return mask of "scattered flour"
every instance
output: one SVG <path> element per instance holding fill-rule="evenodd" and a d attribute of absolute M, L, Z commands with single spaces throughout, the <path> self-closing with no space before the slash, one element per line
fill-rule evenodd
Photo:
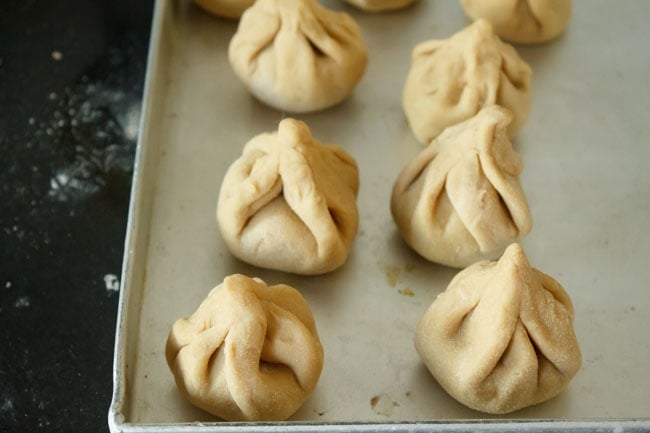
<path fill-rule="evenodd" d="M 12 400 L 8 399 L 5 398 L 4 402 L 3 403 L 1 407 L 0 405 L 0 411 L 3 412 L 8 412 L 14 409 L 13 403 Z"/>
<path fill-rule="evenodd" d="M 112 274 L 107 274 L 103 277 L 105 284 L 106 290 L 109 291 L 113 291 L 118 292 L 120 289 L 120 282 L 116 275 Z"/>
<path fill-rule="evenodd" d="M 31 306 L 29 297 L 25 296 L 22 297 L 19 297 L 14 304 L 15 308 L 25 308 Z"/>
<path fill-rule="evenodd" d="M 39 125 L 40 136 L 55 146 L 59 145 L 68 152 L 73 151 L 67 158 L 69 162 L 65 165 L 54 169 L 50 181 L 48 196 L 57 201 L 65 202 L 90 196 L 106 188 L 108 184 L 118 176 L 130 176 L 139 126 L 140 110 L 140 101 L 136 94 L 127 93 L 107 83 L 83 81 L 72 88 L 66 88 L 61 95 L 52 92 L 48 97 L 55 105 L 51 118 L 45 123 Z"/>

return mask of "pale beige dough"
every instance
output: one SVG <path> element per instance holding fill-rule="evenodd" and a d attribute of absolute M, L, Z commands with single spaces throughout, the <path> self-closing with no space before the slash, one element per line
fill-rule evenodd
<path fill-rule="evenodd" d="M 217 219 L 222 236 L 231 252 L 240 259 L 257 266 L 301 274 L 320 274 L 331 271 L 344 264 L 357 232 L 358 218 L 356 199 L 359 186 L 359 176 L 355 160 L 339 146 L 320 143 L 313 138 L 307 124 L 293 119 L 285 119 L 280 122 L 278 132 L 258 135 L 245 145 L 242 156 L 231 165 L 223 179 L 217 207 Z"/>
<path fill-rule="evenodd" d="M 403 89 L 403 107 L 409 124 L 415 136 L 420 142 L 427 144 L 447 127 L 463 121 L 475 115 L 481 108 L 494 104 L 510 109 L 515 114 L 508 131 L 512 137 L 527 120 L 531 102 L 531 68 L 522 59 L 511 45 L 504 43 L 495 35 L 489 22 L 479 19 L 475 23 L 445 40 L 432 40 L 418 44 L 412 52 L 411 66 Z"/>
<path fill-rule="evenodd" d="M 518 243 L 509 246 L 498 262 L 481 261 L 458 273 L 443 293 L 438 296 L 418 323 L 414 340 L 417 351 L 433 376 L 450 395 L 463 404 L 473 409 L 494 414 L 504 414 L 548 400 L 561 392 L 581 367 L 581 353 L 573 327 L 574 309 L 569 296 L 558 282 L 530 265 Z"/>
<path fill-rule="evenodd" d="M 314 0 L 259 0 L 242 15 L 237 32 L 229 44 L 229 59 L 234 72 L 256 98 L 276 109 L 296 113 L 310 112 L 325 109 L 342 101 L 350 95 L 364 73 L 367 62 L 367 55 L 360 28 L 352 17 L 344 13 L 330 11 Z"/>
<path fill-rule="evenodd" d="M 446 129 L 441 135 L 405 166 L 394 184 L 391 202 L 391 209 L 394 220 L 405 242 L 419 254 L 431 261 L 454 267 L 465 267 L 479 260 L 497 258 L 506 246 L 527 234 L 533 224 L 527 201 L 519 181 L 519 176 L 523 168 L 521 157 L 513 149 L 506 132 L 512 117 L 509 111 L 497 106 L 491 106 L 483 109 L 474 117 L 460 124 Z"/>
<path fill-rule="evenodd" d="M 252 6 L 255 0 L 194 0 L 195 4 L 196 4 L 206 11 L 214 15 L 227 18 L 236 19 L 240 18 L 242 14 L 248 7 Z"/>
<path fill-rule="evenodd" d="M 570 20 L 572 9 L 572 0 L 460 0 L 467 15 L 474 20 L 482 18 L 491 22 L 494 27 L 496 33 L 504 39 L 514 42 L 523 43 L 539 43 L 548 41 L 555 38 L 564 32 Z"/>
<path fill-rule="evenodd" d="M 411 4 L 416 0 L 344 0 L 348 3 L 358 8 L 366 11 L 375 12 L 394 10 L 405 8 Z"/>
<path fill-rule="evenodd" d="M 297 290 L 285 284 L 268 286 L 261 280 L 236 274 L 225 278 L 222 284 L 214 288 L 191 316 L 177 320 L 171 329 L 166 346 L 166 358 L 180 391 L 195 405 L 228 421 L 265 421 L 284 420 L 295 413 L 316 386 L 323 366 L 323 351 L 309 306 Z"/>

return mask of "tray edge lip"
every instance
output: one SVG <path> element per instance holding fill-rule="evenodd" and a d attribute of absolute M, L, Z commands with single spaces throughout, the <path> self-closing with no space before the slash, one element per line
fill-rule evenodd
<path fill-rule="evenodd" d="M 121 432 L 126 424 L 122 412 L 125 400 L 125 384 L 126 380 L 125 361 L 126 326 L 129 320 L 127 306 L 132 284 L 133 252 L 135 246 L 135 236 L 137 232 L 136 214 L 140 205 L 140 198 L 143 193 L 143 173 L 144 150 L 143 141 L 148 132 L 152 108 L 152 85 L 159 73 L 155 66 L 160 56 L 162 41 L 163 22 L 169 0 L 154 0 L 146 72 L 144 83 L 142 104 L 137 142 L 135 153 L 134 166 L 130 196 L 129 208 L 123 255 L 121 275 L 121 286 L 118 301 L 113 360 L 113 388 L 111 402 L 108 413 L 108 424 L 110 432 Z"/>
<path fill-rule="evenodd" d="M 125 423 L 120 431 L 126 433 L 150 433 L 154 432 L 167 433 L 235 433 L 239 432 L 268 433 L 328 432 L 333 433 L 411 432 L 415 433 L 436 432 L 467 432 L 490 433 L 502 432 L 521 433 L 564 432 L 587 433 L 610 431 L 615 432 L 646 432 L 650 430 L 650 418 L 633 418 L 627 419 L 600 420 L 596 419 L 578 420 L 540 420 L 532 419 L 528 420 L 506 419 L 418 421 L 408 422 L 403 421 L 389 422 L 346 422 L 325 424 L 316 422 L 250 423 L 213 422 L 209 423 L 147 424 Z"/>
<path fill-rule="evenodd" d="M 629 432 L 650 432 L 650 416 L 646 417 L 614 419 L 472 419 L 370 422 L 359 421 L 323 423 L 309 421 L 261 422 L 257 423 L 209 422 L 179 423 L 127 423 L 122 412 L 125 400 L 125 351 L 126 325 L 129 320 L 127 306 L 132 279 L 133 251 L 135 247 L 136 217 L 143 186 L 142 174 L 143 166 L 143 141 L 150 127 L 152 96 L 152 85 L 159 73 L 156 67 L 161 51 L 164 17 L 173 0 L 154 0 L 141 112 L 135 156 L 121 274 L 121 286 L 118 301 L 113 363 L 113 392 L 108 414 L 108 425 L 111 433 L 150 433 L 155 432 L 168 433 L 177 432 L 181 433 L 208 432 L 226 433 L 235 432 L 285 432 L 289 433 L 306 432 L 356 433 L 389 432 L 478 432 L 490 433 L 495 432 L 593 432 L 598 431 Z"/>

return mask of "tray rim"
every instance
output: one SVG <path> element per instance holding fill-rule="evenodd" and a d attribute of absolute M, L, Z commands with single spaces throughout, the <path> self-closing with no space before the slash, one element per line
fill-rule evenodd
<path fill-rule="evenodd" d="M 116 325 L 113 366 L 113 392 L 108 414 L 108 424 L 111 432 L 138 433 L 161 432 L 165 433 L 216 432 L 220 433 L 255 432 L 325 432 L 337 433 L 346 432 L 364 433 L 377 432 L 470 432 L 593 432 L 604 431 L 627 432 L 650 432 L 650 418 L 592 419 L 569 420 L 565 419 L 459 419 L 419 421 L 359 422 L 346 422 L 324 423 L 308 421 L 260 422 L 256 423 L 244 422 L 148 423 L 136 423 L 126 422 L 123 412 L 125 408 L 127 380 L 126 348 L 128 325 L 139 317 L 130 317 L 128 306 L 135 282 L 134 265 L 136 247 L 147 249 L 146 245 L 138 247 L 137 241 L 141 223 L 139 224 L 141 202 L 145 192 L 144 172 L 147 160 L 143 143 L 150 134 L 152 117 L 154 112 L 152 88 L 161 75 L 157 65 L 161 56 L 165 16 L 173 0 L 154 0 L 154 4 L 138 136 L 136 148 L 125 239 Z M 148 226 L 144 225 L 144 236 L 148 238 Z"/>
<path fill-rule="evenodd" d="M 113 367 L 113 394 L 108 413 L 108 424 L 111 432 L 123 431 L 122 426 L 127 425 L 123 413 L 126 395 L 126 362 L 125 357 L 128 325 L 131 320 L 128 313 L 128 304 L 134 283 L 134 270 L 135 251 L 137 247 L 138 219 L 140 203 L 144 194 L 145 185 L 143 181 L 145 162 L 145 150 L 143 143 L 149 132 L 153 108 L 153 94 L 152 89 L 160 74 L 156 68 L 161 52 L 164 18 L 169 2 L 165 0 L 155 0 L 153 11 L 141 110 L 135 155 L 126 232 L 120 281 L 121 281 L 116 322 Z"/>
<path fill-rule="evenodd" d="M 557 432 L 578 433 L 613 432 L 647 432 L 650 428 L 650 420 L 643 419 L 597 420 L 520 420 L 453 420 L 379 423 L 375 422 L 345 422 L 328 424 L 315 422 L 282 422 L 272 423 L 226 422 L 162 424 L 146 424 L 124 423 L 116 426 L 113 432 L 134 433 L 149 433 L 153 432 L 170 433 L 238 433 L 243 431 L 257 433 L 277 433 L 281 432 L 296 433 L 300 432 L 359 433 L 410 432 L 414 433 L 437 432 L 520 433 L 540 433 Z"/>

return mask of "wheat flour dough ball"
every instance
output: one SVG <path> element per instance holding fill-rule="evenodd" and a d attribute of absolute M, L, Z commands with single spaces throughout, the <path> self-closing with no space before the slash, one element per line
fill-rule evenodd
<path fill-rule="evenodd" d="M 430 306 L 417 325 L 414 340 L 416 348 L 422 360 L 438 383 L 455 399 L 472 409 L 493 414 L 504 414 L 551 399 L 563 390 L 581 367 L 581 353 L 573 326 L 574 308 L 566 291 L 555 279 L 532 267 L 518 244 L 510 245 L 498 262 L 481 261 L 460 272 Z"/>
<path fill-rule="evenodd" d="M 427 41 L 417 45 L 412 52 L 411 66 L 403 89 L 403 106 L 409 124 L 416 138 L 426 145 L 447 127 L 471 118 L 484 107 L 495 104 L 505 107 L 513 112 L 513 120 L 509 127 L 509 132 L 512 137 L 527 120 L 531 102 L 531 69 L 510 45 L 502 42 L 494 32 L 489 22 L 481 19 L 448 39 Z"/>
<path fill-rule="evenodd" d="M 245 145 L 242 155 L 229 168 L 223 180 L 217 206 L 217 219 L 222 237 L 231 252 L 240 259 L 256 266 L 307 275 L 321 274 L 334 270 L 345 263 L 358 229 L 358 213 L 356 201 L 359 184 L 359 176 L 356 161 L 338 145 L 322 144 L 313 138 L 308 126 L 303 122 L 289 118 L 281 121 L 277 132 L 258 135 Z"/>
<path fill-rule="evenodd" d="M 474 20 L 482 18 L 491 22 L 497 34 L 505 40 L 520 43 L 541 43 L 554 39 L 564 32 L 570 20 L 572 9 L 572 0 L 460 0 L 463 8 L 468 16 Z"/>
<path fill-rule="evenodd" d="M 222 284 L 214 288 L 191 316 L 177 320 L 173 325 L 166 344 L 166 359 L 180 391 L 196 406 L 228 421 L 265 421 L 284 420 L 295 413 L 316 386 L 323 366 L 323 351 L 309 306 L 297 290 L 285 284 L 268 286 L 262 280 L 235 274 L 225 278 Z"/>
<path fill-rule="evenodd" d="M 258 0 L 241 18 L 238 29 L 229 46 L 229 61 L 235 73 L 253 95 L 264 103 L 279 110 L 295 113 L 306 113 L 325 109 L 341 102 L 351 94 L 363 75 L 367 62 L 367 54 L 359 26 L 350 15 L 329 10 L 314 0 Z"/>
<path fill-rule="evenodd" d="M 391 212 L 401 235 L 408 245 L 428 260 L 453 267 L 465 267 L 479 260 L 497 258 L 509 244 L 526 235 L 532 227 L 532 219 L 527 200 L 519 180 L 523 165 L 520 155 L 515 152 L 507 136 L 507 129 L 512 119 L 511 112 L 498 106 L 490 106 L 483 109 L 474 117 L 458 125 L 448 128 L 403 168 L 394 185 L 391 202 Z"/>

